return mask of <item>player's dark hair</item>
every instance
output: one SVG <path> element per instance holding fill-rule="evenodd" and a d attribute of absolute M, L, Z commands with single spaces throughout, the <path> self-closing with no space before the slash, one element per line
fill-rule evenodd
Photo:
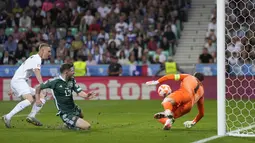
<path fill-rule="evenodd" d="M 73 64 L 71 63 L 65 63 L 61 65 L 60 69 L 60 73 L 62 73 L 67 70 L 71 69 L 73 66 Z"/>
<path fill-rule="evenodd" d="M 194 72 L 194 77 L 195 77 L 200 81 L 202 82 L 204 79 L 204 75 L 202 73 L 196 72 L 195 74 Z"/>

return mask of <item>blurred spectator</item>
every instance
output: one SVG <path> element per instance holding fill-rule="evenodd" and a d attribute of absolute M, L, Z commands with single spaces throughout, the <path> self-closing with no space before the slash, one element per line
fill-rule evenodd
<path fill-rule="evenodd" d="M 97 65 L 97 63 L 94 59 L 92 54 L 88 54 L 86 64 L 89 65 Z"/>
<path fill-rule="evenodd" d="M 29 0 L 29 6 L 32 7 L 40 8 L 42 5 L 42 4 L 41 0 Z"/>
<path fill-rule="evenodd" d="M 25 13 L 27 12 L 23 12 L 23 14 L 19 21 L 19 26 L 25 28 L 30 28 L 31 26 L 31 18 Z"/>
<path fill-rule="evenodd" d="M 119 27 L 116 31 L 116 39 L 122 42 L 124 41 L 124 34 L 123 36 L 122 31 Z"/>
<path fill-rule="evenodd" d="M 93 20 L 89 27 L 89 32 L 92 32 L 93 34 L 93 32 L 97 34 L 98 33 L 100 32 L 100 24 L 97 23 L 96 19 L 93 19 Z"/>
<path fill-rule="evenodd" d="M 209 54 L 211 54 L 215 59 L 216 53 L 216 44 L 211 41 L 213 40 L 208 39 L 206 45 L 205 43 L 204 48 L 207 48 Z"/>
<path fill-rule="evenodd" d="M 156 40 L 155 42 L 155 37 L 150 37 L 150 41 L 148 43 L 148 47 L 147 48 L 151 51 L 156 51 L 158 47 L 157 44 Z"/>
<path fill-rule="evenodd" d="M 129 65 L 138 65 L 137 61 L 136 61 L 134 53 L 131 53 L 129 56 Z"/>
<path fill-rule="evenodd" d="M 121 33 L 122 34 L 126 32 L 127 32 L 128 28 L 128 24 L 124 21 L 124 17 L 122 15 L 119 19 L 119 21 L 120 22 L 116 23 L 115 28 L 116 31 Z"/>
<path fill-rule="evenodd" d="M 118 58 L 118 63 L 122 65 L 128 65 L 129 63 L 129 61 L 124 52 L 124 50 L 121 50 L 118 55 L 119 55 Z"/>
<path fill-rule="evenodd" d="M 116 48 L 116 43 L 113 41 L 112 41 L 107 48 L 107 49 L 110 53 L 112 55 L 116 55 L 116 54 L 118 50 L 117 46 Z"/>
<path fill-rule="evenodd" d="M 64 58 L 64 63 L 73 63 L 73 59 L 68 56 Z"/>
<path fill-rule="evenodd" d="M 204 47 L 203 52 L 204 53 L 200 54 L 199 59 L 199 63 L 205 63 L 203 64 L 209 63 L 213 63 L 213 58 L 211 54 L 209 54 L 207 48 L 205 48 Z"/>
<path fill-rule="evenodd" d="M 162 49 L 160 48 L 159 47 L 156 51 L 156 53 L 153 57 L 153 60 L 156 64 L 158 62 L 162 64 L 166 62 L 166 56 L 162 53 Z"/>
<path fill-rule="evenodd" d="M 14 55 L 17 48 L 17 44 L 15 40 L 14 42 L 13 36 L 11 35 L 8 36 L 8 41 L 5 42 L 4 46 L 4 50 L 9 52 L 8 53 L 8 54 L 13 55 Z"/>
<path fill-rule="evenodd" d="M 151 64 L 147 57 L 147 55 L 142 55 L 141 61 L 137 64 L 140 65 L 150 65 Z"/>
<path fill-rule="evenodd" d="M 67 28 L 69 25 L 70 24 L 69 17 L 65 10 L 61 10 L 60 14 L 59 12 L 57 16 L 56 25 L 59 27 L 63 27 Z"/>
<path fill-rule="evenodd" d="M 60 42 L 56 52 L 56 55 L 58 55 L 62 58 L 60 59 L 65 59 L 65 56 L 66 58 L 68 54 L 68 50 L 69 49 L 65 48 L 65 44 L 66 44 L 65 40 L 60 40 Z"/>
<path fill-rule="evenodd" d="M 36 49 L 36 47 L 32 47 L 32 51 L 30 52 L 29 56 L 31 56 L 38 53 Z"/>
<path fill-rule="evenodd" d="M 111 12 L 111 8 L 110 10 L 109 7 L 103 2 L 105 1 L 101 1 L 101 5 L 97 8 L 97 10 L 100 14 L 101 17 L 104 18 Z"/>
<path fill-rule="evenodd" d="M 170 56 L 167 61 L 167 63 L 166 61 L 163 65 L 162 63 L 161 66 L 160 70 L 156 72 L 155 76 L 170 74 L 185 73 L 183 69 L 180 68 L 179 64 L 174 61 Z"/>
<path fill-rule="evenodd" d="M 19 32 L 19 29 L 16 25 L 14 28 L 14 32 L 12 34 L 14 38 L 14 39 L 17 43 L 20 39 L 21 37 L 21 32 Z"/>
<path fill-rule="evenodd" d="M 97 37 L 98 42 L 100 39 L 101 39 L 105 41 L 108 41 L 109 39 L 109 34 L 105 32 L 104 28 L 103 27 Z"/>
<path fill-rule="evenodd" d="M 23 10 L 17 2 L 14 2 L 14 8 L 12 9 L 12 13 L 14 16 L 14 22 L 17 27 L 19 24 L 20 19 L 19 21 L 20 17 L 21 18 L 23 11 Z"/>
<path fill-rule="evenodd" d="M 56 38 L 53 34 L 54 33 L 50 33 L 49 36 L 48 43 L 51 47 L 51 56 L 56 57 L 57 47 L 58 49 L 59 40 L 57 39 Z"/>
<path fill-rule="evenodd" d="M 73 31 L 69 30 L 68 29 L 67 34 L 65 38 L 66 42 L 66 47 L 69 48 L 70 48 L 73 40 L 75 40 L 75 38 L 72 34 L 72 32 Z"/>
<path fill-rule="evenodd" d="M 108 68 L 108 76 L 120 76 L 122 73 L 122 67 L 118 62 L 118 57 L 116 56 L 111 56 L 111 62 Z"/>
<path fill-rule="evenodd" d="M 0 28 L 6 28 L 7 20 L 7 13 L 5 11 L 1 11 L 0 16 Z"/>
<path fill-rule="evenodd" d="M 106 54 L 104 53 L 103 52 L 102 56 L 99 61 L 98 64 L 110 64 L 110 62 L 107 58 Z"/>
<path fill-rule="evenodd" d="M 16 59 L 16 61 L 18 61 L 22 59 L 23 57 L 26 58 L 26 52 L 24 48 L 22 43 L 20 43 L 19 42 L 18 47 L 15 52 L 14 56 Z"/>
<path fill-rule="evenodd" d="M 83 17 L 83 21 L 84 20 L 86 25 L 90 26 L 92 23 L 94 19 L 94 17 L 95 16 L 91 15 L 91 10 L 89 10 L 85 13 L 87 14 Z"/>
<path fill-rule="evenodd" d="M 71 48 L 71 52 L 73 52 L 73 57 L 76 58 L 77 56 L 78 51 L 82 48 L 83 44 L 83 43 L 78 35 L 74 38 L 76 39 L 72 41 Z"/>
<path fill-rule="evenodd" d="M 217 32 L 217 28 L 216 19 L 215 16 L 213 19 L 212 17 L 211 23 L 208 24 L 208 32 L 212 29 L 216 32 Z"/>
<path fill-rule="evenodd" d="M 174 47 L 176 43 L 176 39 L 175 35 L 172 31 L 172 30 L 171 26 L 167 26 L 167 30 L 164 32 L 163 36 L 166 37 L 171 46 L 172 46 L 173 50 L 172 50 L 175 55 L 175 52 Z"/>
<path fill-rule="evenodd" d="M 102 56 L 103 51 L 100 52 L 98 45 L 95 45 L 91 52 L 92 56 L 93 54 L 94 59 L 98 65 L 99 61 L 100 63 L 101 54 Z"/>
<path fill-rule="evenodd" d="M 142 48 L 140 47 L 138 42 L 134 42 L 133 47 L 131 50 L 132 53 L 133 51 L 136 61 L 137 61 L 141 60 L 142 54 Z"/>
<path fill-rule="evenodd" d="M 212 42 L 216 42 L 216 38 L 217 39 L 216 35 L 214 31 L 214 29 L 210 29 L 210 31 L 206 33 L 206 38 L 212 40 Z"/>
<path fill-rule="evenodd" d="M 236 52 L 231 53 L 231 56 L 227 59 L 229 64 L 232 65 L 239 65 L 239 58 L 240 58 L 238 53 Z"/>
<path fill-rule="evenodd" d="M 49 0 L 46 0 L 43 2 L 42 9 L 45 13 L 46 12 L 50 11 L 53 7 L 53 3 Z"/>
<path fill-rule="evenodd" d="M 78 27 L 80 22 L 79 14 L 78 11 L 75 11 L 74 14 L 71 19 L 71 22 L 70 26 L 74 27 Z"/>
<path fill-rule="evenodd" d="M 10 56 L 8 51 L 5 51 L 3 56 L 0 62 L 0 64 L 11 65 L 15 64 L 14 63 L 14 59 L 13 56 Z"/>
<path fill-rule="evenodd" d="M 75 72 L 74 76 L 85 76 L 86 74 L 86 67 L 87 63 L 82 60 L 82 57 L 78 56 L 77 59 L 78 60 L 74 62 L 74 66 Z"/>
<path fill-rule="evenodd" d="M 0 28 L 0 44 L 5 44 L 5 43 L 8 39 L 9 38 L 5 35 L 4 30 L 3 28 Z"/>
<path fill-rule="evenodd" d="M 160 42 L 160 49 L 161 47 L 164 51 L 168 51 L 170 47 L 170 45 L 166 37 L 164 35 L 162 39 Z"/>

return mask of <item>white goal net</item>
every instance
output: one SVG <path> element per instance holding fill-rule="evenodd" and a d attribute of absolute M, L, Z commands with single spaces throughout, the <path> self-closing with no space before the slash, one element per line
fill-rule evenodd
<path fill-rule="evenodd" d="M 225 50 L 226 72 L 226 126 L 227 134 L 235 136 L 255 136 L 255 19 L 255 0 L 228 0 L 225 4 Z"/>

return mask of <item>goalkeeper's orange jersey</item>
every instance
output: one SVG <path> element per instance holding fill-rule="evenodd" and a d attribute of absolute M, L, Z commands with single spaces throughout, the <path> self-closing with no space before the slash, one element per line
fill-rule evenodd
<path fill-rule="evenodd" d="M 191 109 L 194 105 L 194 104 L 198 103 L 198 107 L 199 113 L 195 119 L 193 120 L 196 122 L 198 122 L 202 117 L 204 113 L 204 105 L 203 107 L 204 101 L 204 89 L 202 83 L 195 77 L 191 75 L 187 74 L 171 74 L 163 76 L 159 79 L 158 80 L 159 83 L 161 83 L 167 80 L 174 80 L 179 81 L 180 79 L 181 83 L 180 87 L 177 91 L 177 93 L 182 93 L 178 98 L 181 100 L 185 100 L 181 98 L 185 98 L 190 97 L 191 102 L 192 104 Z M 189 96 L 183 96 L 183 94 L 187 95 Z M 178 92 L 178 91 L 182 91 L 180 92 Z"/>

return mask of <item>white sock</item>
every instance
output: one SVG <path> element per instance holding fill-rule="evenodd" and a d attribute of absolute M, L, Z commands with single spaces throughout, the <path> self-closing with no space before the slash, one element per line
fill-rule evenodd
<path fill-rule="evenodd" d="M 42 103 L 42 106 L 38 107 L 36 104 L 37 103 L 34 103 L 31 111 L 29 115 L 27 116 L 29 117 L 33 117 L 34 118 L 37 113 L 41 110 L 43 106 L 46 102 L 46 100 L 42 98 L 40 99 Z"/>
<path fill-rule="evenodd" d="M 30 101 L 26 99 L 20 102 L 13 108 L 11 112 L 9 112 L 6 116 L 7 119 L 11 119 L 12 117 L 13 116 L 24 109 L 28 106 L 31 105 Z"/>
<path fill-rule="evenodd" d="M 170 117 L 174 116 L 173 115 L 172 110 L 171 112 L 169 109 L 165 110 L 164 114 L 165 112 L 165 116 Z"/>

